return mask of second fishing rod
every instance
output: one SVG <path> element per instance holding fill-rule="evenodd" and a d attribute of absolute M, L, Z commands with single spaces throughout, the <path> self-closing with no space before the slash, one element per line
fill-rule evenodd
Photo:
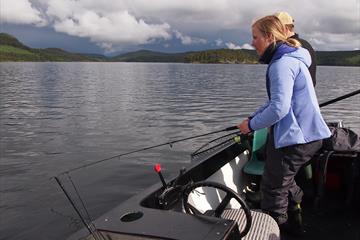
<path fill-rule="evenodd" d="M 206 133 L 192 136 L 163 143 L 131 151 L 116 155 L 93 162 L 77 167 L 61 173 L 59 175 L 76 171 L 77 170 L 84 168 L 101 163 L 107 161 L 117 158 L 125 156 L 155 148 L 167 145 L 171 146 L 176 143 L 185 141 L 202 137 L 215 134 L 218 133 L 232 131 L 238 130 L 237 126 L 232 126 L 226 128 Z M 344 95 L 338 97 L 319 104 L 319 107 L 323 107 L 329 105 L 347 98 L 351 97 L 360 93 L 360 89 L 354 91 Z"/>

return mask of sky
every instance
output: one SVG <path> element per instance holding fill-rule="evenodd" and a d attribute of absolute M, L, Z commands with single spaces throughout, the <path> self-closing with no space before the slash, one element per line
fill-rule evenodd
<path fill-rule="evenodd" d="M 295 31 L 303 38 L 309 41 L 315 49 L 321 51 L 360 50 L 360 0 L 306 0 L 300 1 L 276 0 L 160 0 L 0 0 L 0 18 L 1 22 L 0 31 L 13 35 L 26 45 L 35 48 L 41 48 L 54 47 L 73 52 L 92 53 L 111 55 L 143 49 L 166 52 L 181 52 L 223 48 L 238 49 L 252 49 L 251 42 L 251 25 L 256 19 L 280 11 L 287 11 L 295 19 Z"/>

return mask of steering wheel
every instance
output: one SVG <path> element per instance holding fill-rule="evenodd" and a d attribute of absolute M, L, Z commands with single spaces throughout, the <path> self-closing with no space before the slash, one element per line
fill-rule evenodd
<path fill-rule="evenodd" d="M 221 190 L 226 193 L 226 195 L 215 209 L 214 212 L 214 216 L 220 218 L 226 207 L 231 199 L 235 199 L 241 206 L 244 211 L 246 218 L 246 224 L 244 230 L 240 234 L 241 238 L 245 236 L 249 231 L 251 226 L 252 220 L 251 212 L 249 208 L 245 202 L 236 192 L 222 184 L 220 184 L 215 182 L 205 181 L 195 183 L 191 184 L 184 189 L 183 194 L 183 205 L 186 213 L 196 215 L 204 215 L 187 201 L 190 193 L 194 190 L 199 187 L 210 187 Z"/>

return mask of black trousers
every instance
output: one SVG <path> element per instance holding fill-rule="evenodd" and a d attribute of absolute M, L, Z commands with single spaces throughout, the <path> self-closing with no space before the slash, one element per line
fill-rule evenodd
<path fill-rule="evenodd" d="M 296 183 L 294 177 L 302 166 L 307 163 L 322 146 L 322 140 L 315 141 L 304 144 L 293 145 L 277 149 L 275 149 L 273 132 L 270 128 L 266 148 L 266 159 L 264 171 L 262 178 L 261 188 L 262 196 L 261 208 L 265 211 L 270 213 L 277 221 L 280 224 L 287 220 L 287 213 L 289 202 L 290 201 L 295 204 L 301 202 L 303 194 L 302 190 Z M 280 216 L 277 220 L 276 216 Z"/>

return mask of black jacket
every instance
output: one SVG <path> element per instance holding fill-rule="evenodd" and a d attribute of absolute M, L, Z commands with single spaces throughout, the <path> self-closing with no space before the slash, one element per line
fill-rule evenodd
<path fill-rule="evenodd" d="M 310 43 L 305 40 L 301 38 L 300 39 L 298 34 L 294 34 L 294 35 L 289 38 L 292 38 L 297 40 L 301 43 L 302 47 L 308 50 L 311 56 L 312 63 L 311 64 L 309 68 L 309 71 L 311 75 L 314 87 L 316 84 L 316 65 L 317 65 L 316 61 L 316 57 L 315 52 Z"/>

